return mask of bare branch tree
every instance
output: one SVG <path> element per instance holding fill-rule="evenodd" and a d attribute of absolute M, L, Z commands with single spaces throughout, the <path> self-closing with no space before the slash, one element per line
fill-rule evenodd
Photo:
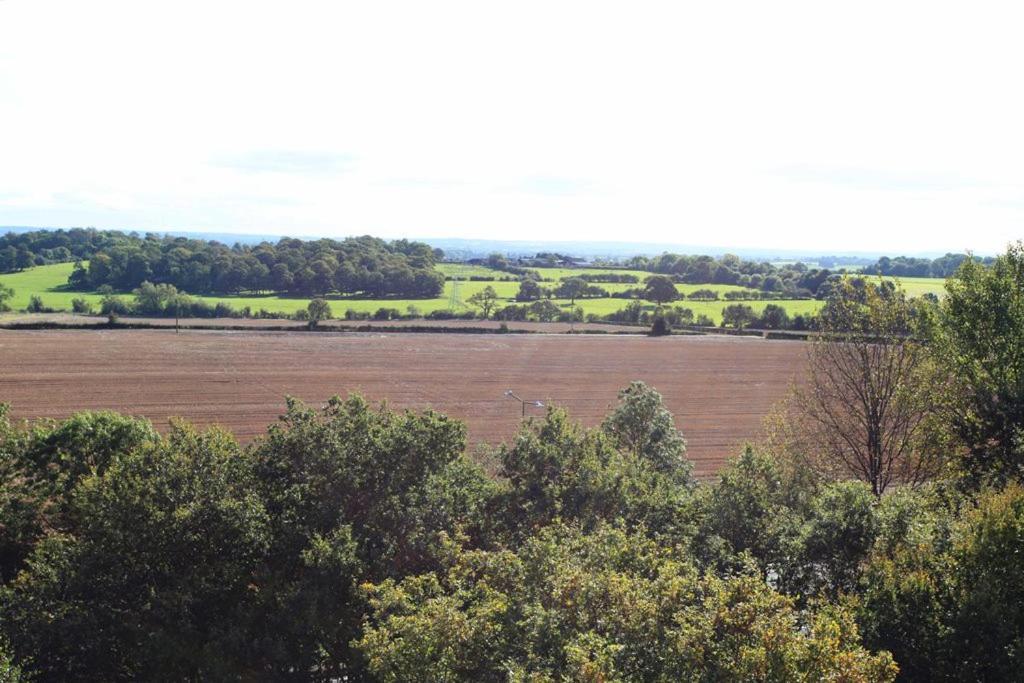
<path fill-rule="evenodd" d="M 922 343 L 913 336 L 917 310 L 901 291 L 889 283 L 875 284 L 847 280 L 838 285 L 820 316 L 820 333 L 809 349 L 807 382 L 795 389 L 786 414 L 791 423 L 786 430 L 800 442 L 795 449 L 806 465 L 827 478 L 853 477 L 869 483 L 877 497 L 893 484 L 916 485 L 934 476 L 941 463 L 928 439 L 927 421 L 932 412 L 927 389 L 929 357 Z"/>

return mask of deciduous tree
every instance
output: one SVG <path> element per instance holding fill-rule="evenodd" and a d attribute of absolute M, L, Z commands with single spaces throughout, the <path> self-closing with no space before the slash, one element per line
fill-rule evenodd
<path fill-rule="evenodd" d="M 466 301 L 469 305 L 479 308 L 483 319 L 488 319 L 498 300 L 498 296 L 496 291 L 491 285 L 487 285 L 486 287 L 470 296 Z"/>
<path fill-rule="evenodd" d="M 310 301 L 307 307 L 309 326 L 314 329 L 318 324 L 321 320 L 331 319 L 332 313 L 329 302 L 321 298 L 317 298 Z"/>
<path fill-rule="evenodd" d="M 1016 242 L 989 267 L 970 259 L 966 260 L 947 284 L 948 294 L 941 304 L 934 339 L 934 348 L 948 384 L 935 387 L 946 420 L 966 448 L 965 470 L 976 477 L 1014 478 L 1024 481 L 1024 243 Z"/>
<path fill-rule="evenodd" d="M 925 421 L 934 407 L 928 396 L 935 387 L 929 383 L 927 350 L 916 336 L 915 308 L 902 291 L 891 287 L 859 286 L 847 279 L 838 283 L 819 318 L 820 333 L 809 347 L 807 381 L 796 390 L 791 404 L 795 430 L 802 442 L 791 449 L 804 457 L 804 464 L 829 477 L 855 477 L 869 484 L 877 497 L 893 484 L 917 485 L 935 475 L 942 461 L 926 440 Z"/>
<path fill-rule="evenodd" d="M 679 298 L 679 294 L 672 279 L 663 275 L 655 275 L 648 277 L 645 281 L 644 294 L 644 298 L 660 305 Z"/>

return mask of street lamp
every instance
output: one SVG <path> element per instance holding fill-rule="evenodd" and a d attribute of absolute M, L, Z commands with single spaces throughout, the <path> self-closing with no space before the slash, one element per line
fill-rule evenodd
<path fill-rule="evenodd" d="M 516 400 L 521 403 L 522 411 L 522 417 L 525 418 L 526 410 L 527 405 L 538 407 L 544 407 L 544 404 L 538 400 L 525 400 L 519 397 L 511 390 L 507 390 L 504 394 L 505 396 Z"/>

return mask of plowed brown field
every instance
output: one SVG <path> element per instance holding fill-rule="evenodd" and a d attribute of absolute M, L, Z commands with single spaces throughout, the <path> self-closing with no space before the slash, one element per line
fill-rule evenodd
<path fill-rule="evenodd" d="M 616 391 L 635 379 L 644 380 L 661 391 L 684 434 L 698 475 L 709 476 L 747 440 L 757 436 L 763 417 L 803 367 L 806 349 L 802 342 L 708 336 L 657 338 L 608 336 L 279 333 L 244 332 L 102 331 L 0 331 L 0 400 L 12 403 L 14 417 L 63 417 L 82 409 L 110 409 L 145 416 L 162 429 L 170 416 L 181 416 L 199 424 L 222 424 L 245 441 L 262 432 L 283 410 L 283 397 L 290 394 L 315 404 L 332 395 L 358 391 L 375 400 L 386 399 L 398 407 L 433 408 L 467 422 L 470 442 L 499 442 L 512 436 L 520 419 L 520 405 L 502 394 L 509 388 L 524 397 L 562 405 L 587 426 L 597 424 L 616 401 Z M 542 414 L 542 409 L 532 408 L 527 414 Z"/>

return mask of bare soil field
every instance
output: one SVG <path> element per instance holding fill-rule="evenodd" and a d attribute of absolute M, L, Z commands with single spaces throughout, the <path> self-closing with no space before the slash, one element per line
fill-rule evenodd
<path fill-rule="evenodd" d="M 688 441 L 688 453 L 699 476 L 709 476 L 759 432 L 762 418 L 803 368 L 806 347 L 803 342 L 705 336 L 655 338 L 611 335 L 485 335 L 240 332 L 149 330 L 0 330 L 0 400 L 11 403 L 15 418 L 62 417 L 83 409 L 112 409 L 149 418 L 162 430 L 172 415 L 203 425 L 220 423 L 244 441 L 256 437 L 283 412 L 285 394 L 317 405 L 335 394 L 354 392 L 404 408 L 432 408 L 467 422 L 470 444 L 508 441 L 520 422 L 520 405 L 503 394 L 509 388 L 524 398 L 565 406 L 576 420 L 595 426 L 614 405 L 618 389 L 639 378 L 660 390 Z M 541 415 L 544 410 L 530 407 L 528 414 Z"/>

